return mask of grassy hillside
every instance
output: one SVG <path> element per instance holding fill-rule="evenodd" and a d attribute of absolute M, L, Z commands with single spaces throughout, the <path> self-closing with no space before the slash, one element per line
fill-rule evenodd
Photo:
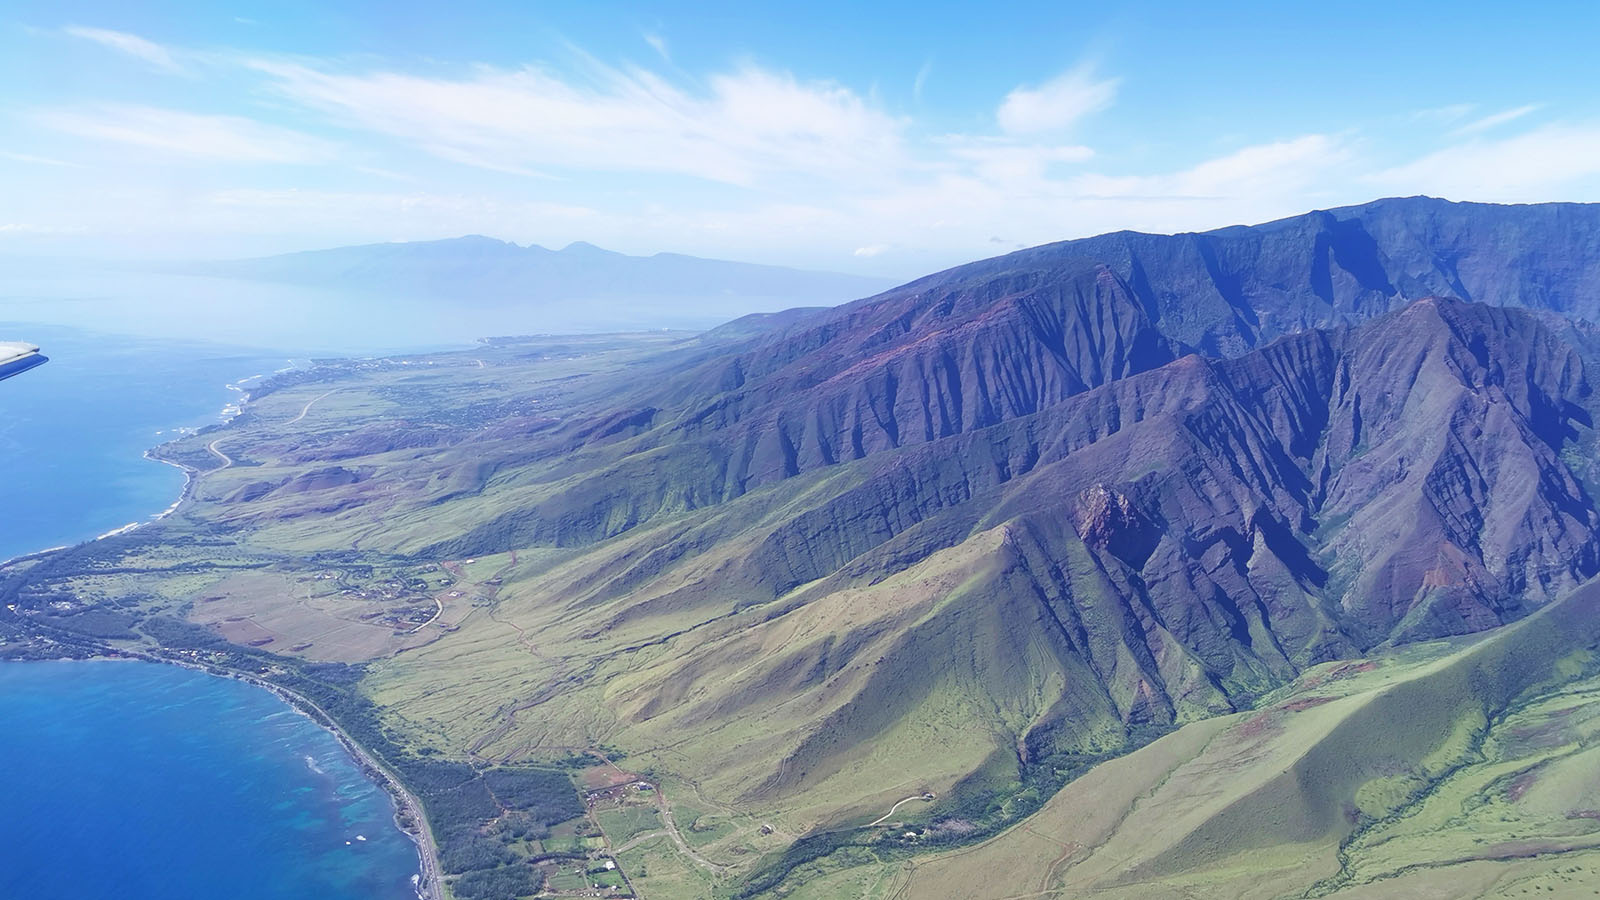
<path fill-rule="evenodd" d="M 1082 373 L 1023 392 L 1024 369 L 1053 366 L 1050 347 L 1003 354 L 1030 302 L 972 318 L 876 358 L 918 382 L 824 372 L 793 335 L 773 337 L 797 367 L 749 391 L 761 352 L 672 334 L 505 340 L 453 355 L 329 363 L 273 382 L 236 422 L 160 449 L 196 474 L 185 503 L 163 523 L 14 566 L 4 581 L 12 624 L 148 648 L 196 633 L 290 667 L 350 665 L 341 693 L 385 744 L 463 775 L 598 754 L 659 788 L 657 808 L 598 816 L 597 844 L 625 864 L 627 883 L 650 897 L 775 895 L 990 896 L 995 888 L 1115 896 L 1353 891 L 1471 845 L 1403 829 L 1435 797 L 1528 760 L 1561 772 L 1504 834 L 1561 823 L 1579 837 L 1592 807 L 1557 809 L 1588 759 L 1521 740 L 1518 729 L 1544 728 L 1590 669 L 1590 594 L 1546 606 L 1593 570 L 1598 514 L 1560 455 L 1577 445 L 1588 395 L 1579 361 L 1528 316 L 1432 300 L 1359 331 L 1307 332 L 1231 360 L 1182 358 L 1092 387 Z M 957 392 L 922 370 L 974 332 L 1001 342 Z M 1007 405 L 936 427 L 930 411 L 993 379 L 1021 392 Z M 530 848 L 484 809 L 456 821 L 450 845 Z M 1546 610 L 1479 642 L 1392 644 L 1488 629 Z M 827 382 L 817 420 L 804 420 L 806 378 Z M 876 417 L 878 435 L 839 455 L 864 417 Z M 917 415 L 928 425 L 915 439 L 896 436 Z"/>
<path fill-rule="evenodd" d="M 1517 896 L 1526 891 L 1572 896 L 1600 891 L 1600 779 L 1595 778 L 1593 741 L 1600 728 L 1591 702 L 1600 686 L 1600 585 L 1589 585 L 1531 619 L 1479 639 L 1410 647 L 1357 663 L 1331 663 L 1311 670 L 1251 711 L 1189 725 L 1143 749 L 1099 766 L 1063 790 L 1023 824 L 983 844 L 938 856 L 868 867 L 837 866 L 822 883 L 876 883 L 871 895 L 890 897 L 1389 897 Z M 827 896 L 835 888 L 813 884 L 789 896 Z"/>

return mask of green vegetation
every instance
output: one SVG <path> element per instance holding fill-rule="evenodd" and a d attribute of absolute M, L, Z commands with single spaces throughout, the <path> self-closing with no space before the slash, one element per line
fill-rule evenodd
<path fill-rule="evenodd" d="M 877 850 L 831 877 L 894 885 L 887 897 L 1012 894 L 1096 898 L 1283 896 L 1404 896 L 1425 886 L 1436 896 L 1514 896 L 1523 889 L 1589 893 L 1600 888 L 1600 831 L 1592 738 L 1600 735 L 1600 713 L 1589 712 L 1600 693 L 1600 623 L 1592 614 L 1600 585 L 1590 585 L 1522 623 L 1479 639 L 1411 646 L 1370 661 L 1324 664 L 1263 700 L 1256 710 L 1185 726 L 1132 754 L 1101 764 L 1054 796 L 1025 823 L 980 844 L 899 866 L 894 856 Z"/>
<path fill-rule="evenodd" d="M 617 858 L 622 870 L 627 873 L 634 888 L 640 896 L 655 900 L 704 900 L 709 897 L 725 896 L 725 891 L 719 890 L 711 875 L 677 850 L 668 836 L 661 836 L 642 841 L 636 846 L 619 854 Z"/>
<path fill-rule="evenodd" d="M 653 805 L 628 804 L 615 808 L 602 807 L 595 810 L 595 817 L 613 845 L 618 846 L 625 844 L 641 834 L 660 830 L 664 827 L 658 811 Z"/>
<path fill-rule="evenodd" d="M 503 343 L 410 366 L 381 361 L 332 364 L 271 383 L 234 425 L 164 447 L 165 457 L 205 469 L 177 516 L 138 531 L 12 566 L 0 576 L 0 656 L 89 655 L 109 647 L 252 676 L 306 698 L 420 798 L 457 900 L 583 889 L 601 879 L 655 900 L 774 896 L 904 898 L 947 895 L 1234 896 L 1243 884 L 1335 895 L 1420 874 L 1449 879 L 1490 859 L 1517 867 L 1519 886 L 1587 883 L 1589 838 L 1600 809 L 1584 705 L 1595 691 L 1590 626 L 1567 605 L 1483 640 L 1434 643 L 1308 670 L 1255 653 L 1277 639 L 1252 609 L 1222 610 L 1228 640 L 1195 647 L 1127 597 L 1129 575 L 1062 513 L 1082 489 L 1066 458 L 1012 478 L 1009 469 L 1054 439 L 1032 419 L 977 453 L 842 459 L 765 482 L 729 447 L 690 440 L 629 403 L 665 339 L 602 337 Z M 591 823 L 574 778 L 587 793 L 648 776 L 661 795 L 594 799 Z M 1218 572 L 1238 576 L 1252 542 L 1231 530 L 1217 547 L 1241 555 Z M 1346 645 L 1306 641 L 1295 660 L 1348 654 Z M 1127 463 L 1155 481 L 1178 469 L 1163 457 Z M 1302 589 L 1290 572 L 1258 576 L 1286 596 Z M 622 872 L 584 872 L 609 845 Z M 676 368 L 707 352 L 690 342 L 670 350 Z M 1316 540 L 1333 539 L 1352 522 L 1330 515 Z M 1438 598 L 1416 605 L 1407 628 L 1442 609 Z M 1025 514 L 1043 496 L 1048 515 Z"/>
<path fill-rule="evenodd" d="M 457 900 L 510 900 L 537 895 L 544 885 L 544 879 L 537 870 L 523 864 L 515 864 L 497 868 L 473 871 L 454 879 L 450 882 L 450 888 Z"/>

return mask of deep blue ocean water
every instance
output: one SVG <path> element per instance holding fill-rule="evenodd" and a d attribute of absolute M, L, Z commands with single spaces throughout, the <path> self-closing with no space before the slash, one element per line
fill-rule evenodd
<path fill-rule="evenodd" d="M 137 900 L 406 900 L 415 896 L 410 880 L 419 867 L 415 846 L 395 828 L 388 794 L 364 777 L 334 737 L 261 687 L 172 666 L 137 661 L 0 663 L 0 897 L 34 900 L 121 898 Z"/>
<path fill-rule="evenodd" d="M 285 355 L 218 344 L 108 335 L 55 326 L 0 324 L 0 339 L 24 339 L 40 345 L 51 361 L 0 383 L 0 469 L 5 475 L 0 497 L 8 514 L 0 518 L 0 559 L 85 540 L 162 512 L 178 497 L 184 478 L 180 469 L 142 458 L 144 451 L 175 436 L 175 428 L 202 426 L 220 421 L 224 406 L 242 396 L 226 386 L 252 375 L 266 374 L 290 364 Z"/>

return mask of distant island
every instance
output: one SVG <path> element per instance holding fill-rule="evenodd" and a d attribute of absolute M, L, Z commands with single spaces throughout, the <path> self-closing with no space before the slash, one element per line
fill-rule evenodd
<path fill-rule="evenodd" d="M 708 259 L 670 253 L 631 257 L 578 241 L 557 251 L 534 245 L 523 246 L 477 235 L 446 240 L 377 244 L 301 252 L 263 258 L 198 262 L 163 268 L 180 273 L 311 287 L 353 296 L 421 298 L 456 307 L 514 307 L 547 313 L 547 330 L 603 327 L 704 327 L 751 312 L 776 311 L 796 306 L 835 305 L 891 287 L 887 279 Z"/>

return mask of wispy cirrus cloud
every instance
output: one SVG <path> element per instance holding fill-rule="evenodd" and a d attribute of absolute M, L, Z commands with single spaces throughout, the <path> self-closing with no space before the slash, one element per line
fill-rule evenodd
<path fill-rule="evenodd" d="M 671 63 L 671 56 L 666 39 L 658 33 L 651 32 L 647 32 L 642 35 L 642 39 L 658 54 L 663 61 Z"/>
<path fill-rule="evenodd" d="M 3 158 L 32 165 L 73 168 L 82 168 L 81 164 L 65 160 L 39 155 L 4 151 L 0 151 L 0 158 Z"/>
<path fill-rule="evenodd" d="M 303 133 L 237 116 L 199 114 L 139 105 L 106 104 L 84 108 L 34 111 L 31 119 L 42 127 L 85 139 L 129 145 L 186 157 L 236 163 L 316 164 L 330 161 L 338 155 L 335 143 Z"/>
<path fill-rule="evenodd" d="M 0 222 L 0 236 L 22 236 L 76 234 L 82 233 L 87 230 L 82 226 L 29 223 L 6 223 Z"/>
<path fill-rule="evenodd" d="M 1519 119 L 1539 109 L 1539 105 L 1531 104 L 1509 109 L 1479 118 L 1464 124 L 1452 130 L 1450 135 L 1458 137 L 1482 133 Z"/>
<path fill-rule="evenodd" d="M 1547 199 L 1589 177 L 1600 183 L 1600 127 L 1569 124 L 1530 128 L 1535 105 L 1501 109 L 1466 103 L 1428 109 L 1343 133 L 1273 135 L 1270 127 L 1227 140 L 1211 134 L 1183 146 L 1107 144 L 1084 124 L 1117 106 L 1122 78 L 1082 62 L 1043 80 L 1000 89 L 959 118 L 942 117 L 926 62 L 906 90 L 905 109 L 879 93 L 748 62 L 713 71 L 684 71 L 654 30 L 635 48 L 654 65 L 606 64 L 571 46 L 564 64 L 501 65 L 377 62 L 371 57 L 288 58 L 217 49 L 196 52 L 105 29 L 71 26 L 66 32 L 169 71 L 202 71 L 242 93 L 236 109 L 271 110 L 269 121 L 146 105 L 82 103 L 22 113 L 41 138 L 27 147 L 46 156 L 4 152 L 0 158 L 39 165 L 24 182 L 56 178 L 73 191 L 77 173 L 53 170 L 91 142 L 144 149 L 138 159 L 330 167 L 260 180 L 221 167 L 169 211 L 185 227 L 255 233 L 282 226 L 302 241 L 444 236 L 470 230 L 557 244 L 579 237 L 638 250 L 662 248 L 828 265 L 842 259 L 907 268 L 993 252 L 995 235 L 1006 248 L 1113 229 L 1184 230 L 1271 218 L 1390 192 L 1508 200 Z M 130 200 L 115 214 L 113 192 L 83 187 L 79 206 L 119 227 L 150 221 L 150 202 Z M 1382 126 L 1451 144 L 1430 153 L 1383 138 Z M 949 121 L 988 122 L 949 134 Z M 58 205 L 40 190 L 37 210 Z"/>
<path fill-rule="evenodd" d="M 74 37 L 87 40 L 136 58 L 159 69 L 180 74 L 186 70 L 166 47 L 137 35 L 106 29 L 72 25 L 63 28 L 63 32 Z"/>
<path fill-rule="evenodd" d="M 1288 140 L 1248 146 L 1176 172 L 1146 175 L 1114 176 L 1087 174 L 1074 179 L 1073 186 L 1078 193 L 1099 198 L 1219 200 L 1247 195 L 1259 197 L 1301 193 L 1332 170 L 1350 159 L 1352 149 L 1336 135 L 1311 134 Z"/>
<path fill-rule="evenodd" d="M 987 179 L 1007 182 L 1046 178 L 1053 166 L 1082 163 L 1094 157 L 1093 149 L 1083 145 L 1019 142 L 1007 138 L 960 136 L 948 136 L 939 142 L 951 158 L 969 164 L 975 173 Z"/>
<path fill-rule="evenodd" d="M 464 77 L 436 78 L 393 72 L 337 73 L 301 64 L 256 60 L 250 65 L 270 78 L 278 92 L 297 103 L 336 117 L 339 123 L 407 141 L 436 156 L 481 167 L 523 174 L 563 169 L 650 172 L 683 175 L 736 185 L 753 185 L 764 176 L 841 176 L 904 165 L 903 120 L 882 111 L 845 87 L 823 82 L 803 82 L 788 75 L 750 66 L 710 77 L 707 91 L 695 93 L 645 69 L 595 66 L 581 79 L 532 66 L 516 69 L 477 67 Z"/>
<path fill-rule="evenodd" d="M 1098 77 L 1091 66 L 1079 65 L 1040 85 L 1031 87 L 1019 86 L 1008 94 L 997 108 L 996 119 L 1001 129 L 1009 134 L 1024 135 L 1059 132 L 1067 130 L 1089 115 L 1105 109 L 1113 103 L 1119 83 L 1119 79 Z"/>
<path fill-rule="evenodd" d="M 1362 180 L 1381 190 L 1493 201 L 1526 202 L 1539 199 L 1554 200 L 1560 191 L 1583 179 L 1600 179 L 1600 123 L 1568 123 L 1543 126 L 1499 139 L 1476 138 L 1433 152 L 1413 161 L 1378 171 Z"/>

